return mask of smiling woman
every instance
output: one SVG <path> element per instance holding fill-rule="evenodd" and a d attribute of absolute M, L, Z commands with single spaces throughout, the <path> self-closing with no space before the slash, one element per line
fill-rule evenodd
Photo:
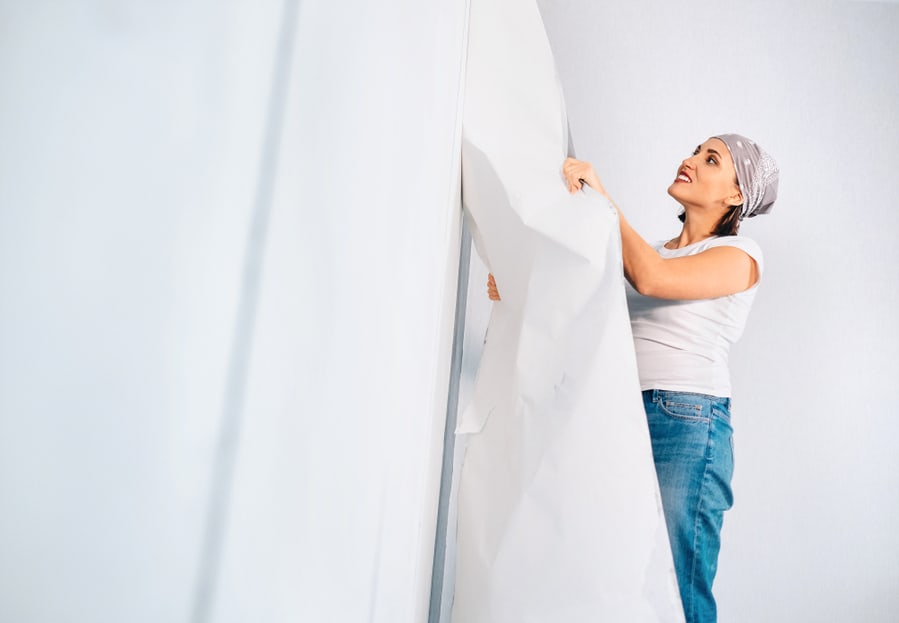
<path fill-rule="evenodd" d="M 716 621 L 716 604 L 711 590 L 717 567 L 723 512 L 732 506 L 733 445 L 730 412 L 729 348 L 741 335 L 763 271 L 762 253 L 753 240 L 736 235 L 742 220 L 770 210 L 777 194 L 778 170 L 772 158 L 751 141 L 739 135 L 727 134 L 708 139 L 682 162 L 667 192 L 683 206 L 681 233 L 675 238 L 652 246 L 642 239 L 619 211 L 625 276 L 634 288 L 627 293 L 639 373 L 660 489 L 685 613 L 688 623 Z M 585 183 L 609 197 L 590 163 L 567 159 L 562 168 L 571 192 L 577 192 Z"/>
<path fill-rule="evenodd" d="M 733 445 L 730 418 L 731 389 L 728 364 L 729 348 L 742 334 L 763 270 L 763 253 L 753 240 L 737 235 L 742 219 L 768 212 L 776 198 L 779 174 L 774 160 L 749 139 L 733 133 L 709 138 L 681 163 L 667 193 L 681 204 L 682 231 L 673 239 L 650 245 L 631 226 L 618 209 L 624 272 L 629 284 L 628 303 L 643 401 L 648 421 L 653 454 L 684 611 L 689 623 L 711 622 L 717 619 L 716 603 L 711 590 L 717 568 L 723 513 L 732 506 Z M 569 158 L 561 166 L 570 193 L 577 193 L 586 184 L 612 201 L 590 163 Z M 498 287 L 492 276 L 488 279 L 488 296 L 499 301 Z"/>

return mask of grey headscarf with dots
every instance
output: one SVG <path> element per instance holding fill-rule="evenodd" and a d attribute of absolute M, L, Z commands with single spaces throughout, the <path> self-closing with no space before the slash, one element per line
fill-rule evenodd
<path fill-rule="evenodd" d="M 736 171 L 739 187 L 744 199 L 740 218 L 750 218 L 760 214 L 768 213 L 776 199 L 779 179 L 779 170 L 774 159 L 753 141 L 738 134 L 723 134 L 712 137 L 719 139 L 725 143 L 732 157 Z"/>

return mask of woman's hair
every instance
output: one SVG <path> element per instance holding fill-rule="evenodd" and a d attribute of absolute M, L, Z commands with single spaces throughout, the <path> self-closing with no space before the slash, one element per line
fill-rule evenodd
<path fill-rule="evenodd" d="M 737 235 L 740 226 L 741 220 L 742 205 L 731 206 L 729 210 L 725 213 L 713 229 L 712 234 L 718 236 Z M 685 222 L 685 213 L 683 210 L 677 217 L 682 223 Z"/>

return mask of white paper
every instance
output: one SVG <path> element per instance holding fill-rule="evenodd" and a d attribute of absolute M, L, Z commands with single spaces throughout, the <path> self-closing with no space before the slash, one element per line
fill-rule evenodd
<path fill-rule="evenodd" d="M 565 109 L 537 4 L 518 0 L 472 0 L 463 127 L 463 202 L 471 214 L 476 248 L 496 278 L 502 301 L 495 304 L 471 404 L 465 409 L 457 432 L 470 434 L 459 486 L 459 513 L 453 622 L 460 623 L 615 621 L 683 621 L 683 616 L 662 512 L 638 381 L 624 292 L 617 217 L 609 202 L 590 190 L 570 196 L 560 173 L 568 143 Z"/>

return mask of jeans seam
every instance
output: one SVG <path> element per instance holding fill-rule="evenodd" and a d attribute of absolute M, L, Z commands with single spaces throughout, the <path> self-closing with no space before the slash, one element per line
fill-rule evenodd
<path fill-rule="evenodd" d="M 699 527 L 705 504 L 704 494 L 707 488 L 708 473 L 711 462 L 712 428 L 710 420 L 709 433 L 706 448 L 706 459 L 704 463 L 703 471 L 693 528 L 692 561 L 690 573 L 690 586 L 689 590 L 690 600 L 690 613 L 686 618 L 688 622 L 693 620 L 696 606 L 696 591 L 695 587 L 697 572 L 696 567 L 700 558 L 697 554 L 698 550 L 698 542 L 701 531 Z"/>

